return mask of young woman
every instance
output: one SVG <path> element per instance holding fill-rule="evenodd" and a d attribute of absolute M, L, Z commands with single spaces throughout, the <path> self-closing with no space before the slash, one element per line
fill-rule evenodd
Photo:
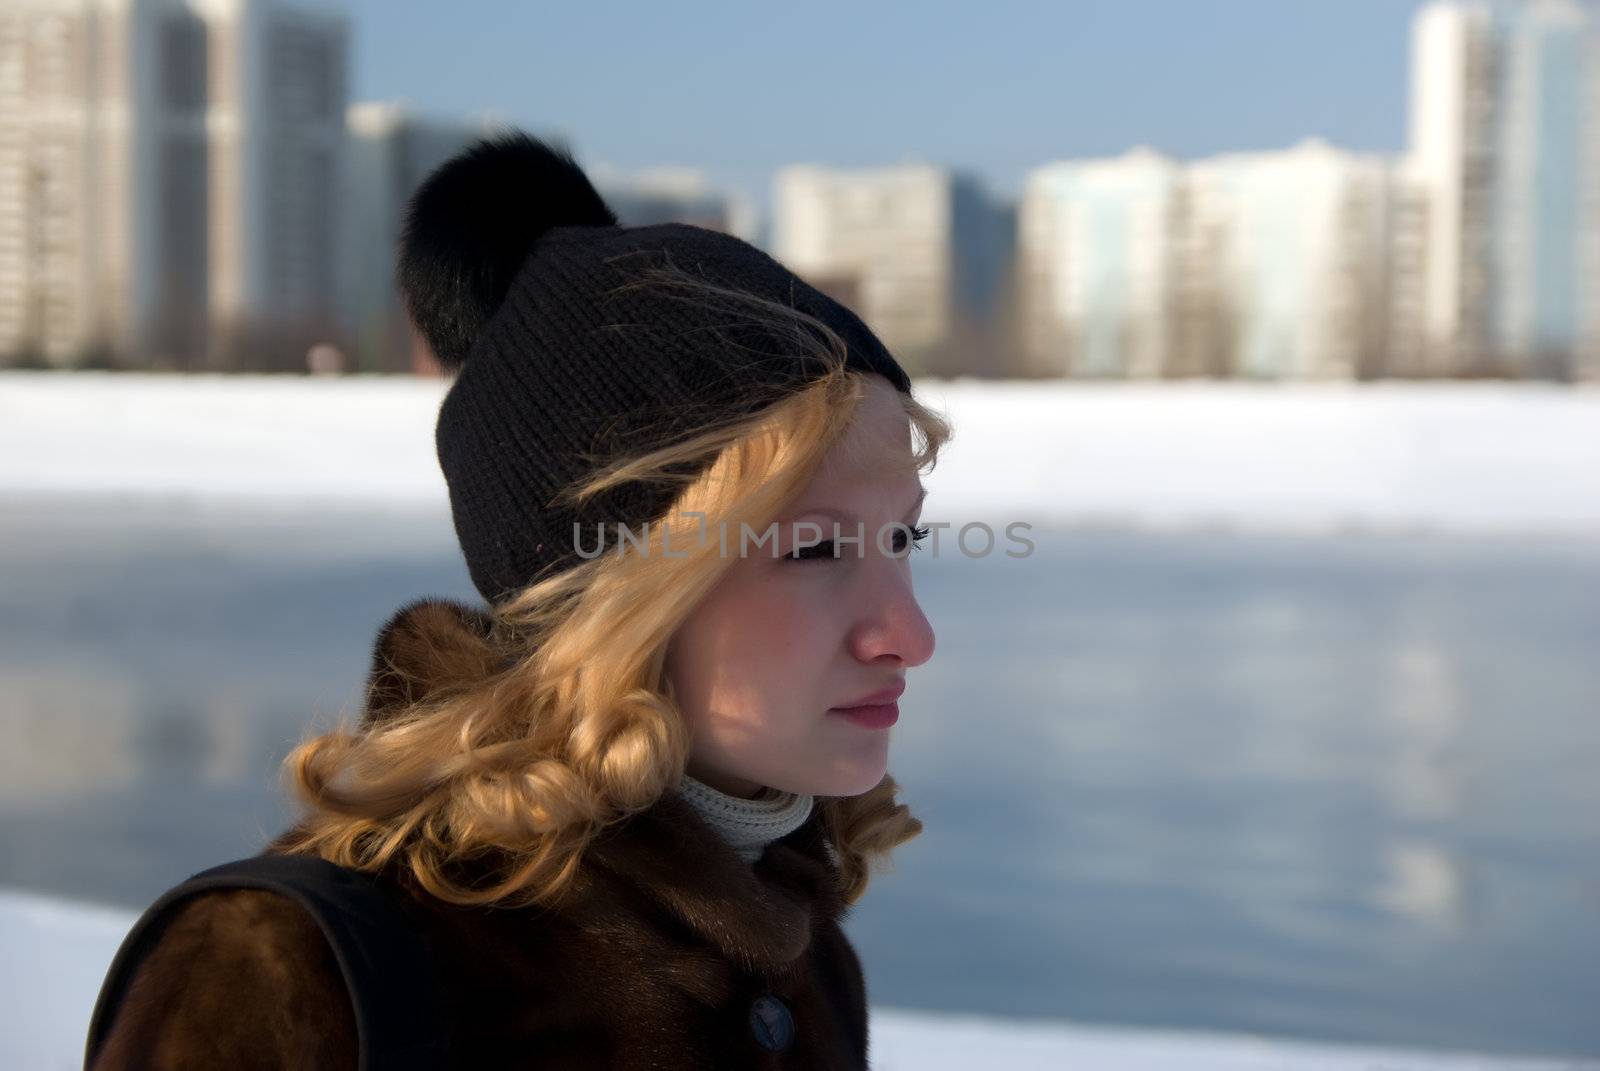
<path fill-rule="evenodd" d="M 886 771 L 890 730 L 908 671 L 931 658 L 935 637 L 913 593 L 910 553 L 920 539 L 921 477 L 950 433 L 945 421 L 913 399 L 905 372 L 857 317 L 743 241 L 685 224 L 622 228 L 571 158 L 521 134 L 482 141 L 430 175 L 409 208 L 398 274 L 414 323 L 454 378 L 435 431 L 460 544 L 486 610 L 433 598 L 405 605 L 380 629 L 360 723 L 305 740 L 285 761 L 305 816 L 263 853 L 310 855 L 376 877 L 402 907 L 408 937 L 426 950 L 427 977 L 409 978 L 438 1020 L 443 1067 L 863 1069 L 869 1048 L 862 968 L 839 923 L 867 886 L 870 866 L 919 831 Z M 188 899 L 140 962 L 91 1063 L 96 1068 L 354 1068 L 358 1030 L 342 972 L 318 926 L 290 897 L 258 889 L 218 889 Z"/>

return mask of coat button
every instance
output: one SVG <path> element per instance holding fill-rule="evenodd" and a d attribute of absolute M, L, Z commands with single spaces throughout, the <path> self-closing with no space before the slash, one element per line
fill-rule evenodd
<path fill-rule="evenodd" d="M 751 1007 L 749 1019 L 753 1034 L 760 1045 L 769 1051 L 782 1051 L 788 1048 L 794 1039 L 795 1027 L 792 1015 L 785 1003 L 775 996 L 763 995 L 756 998 Z"/>

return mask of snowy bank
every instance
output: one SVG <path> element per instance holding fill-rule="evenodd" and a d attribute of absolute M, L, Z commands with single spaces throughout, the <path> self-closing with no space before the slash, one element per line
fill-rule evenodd
<path fill-rule="evenodd" d="M 952 418 L 956 439 L 929 480 L 928 519 L 960 525 L 971 520 L 1161 528 L 1203 527 L 1314 532 L 1347 529 L 1600 535 L 1600 389 L 1540 383 L 1334 384 L 999 382 L 920 380 L 918 393 Z M 446 382 L 405 378 L 243 377 L 2 372 L 0 384 L 0 496 L 150 496 L 209 504 L 448 509 L 431 434 Z"/>
<path fill-rule="evenodd" d="M 1135 1030 L 1060 1023 L 1033 1023 L 874 1008 L 871 1027 L 874 1071 L 924 1071 L 991 1066 L 1017 1071 L 1051 1071 L 1071 1067 L 1127 1071 L 1371 1071 L 1552 1071 L 1556 1069 L 1600 1068 L 1600 1062 L 1506 1058 L 1281 1041 L 1252 1036 Z M 55 900 L 20 891 L 0 889 L 0 988 L 10 995 L 0 1016 L 0 1066 L 27 1071 L 64 1071 L 81 1067 L 84 1037 L 99 985 L 112 956 L 135 916 L 130 912 Z"/>

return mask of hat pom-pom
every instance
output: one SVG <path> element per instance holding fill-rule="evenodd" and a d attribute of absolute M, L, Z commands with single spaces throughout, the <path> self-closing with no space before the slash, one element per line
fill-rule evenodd
<path fill-rule="evenodd" d="M 518 130 L 479 140 L 434 170 L 412 195 L 406 210 L 400 238 L 397 281 L 413 322 L 444 369 L 459 369 L 480 331 L 505 298 L 515 274 L 539 238 L 554 227 L 569 225 L 614 226 L 619 221 L 570 154 Z"/>

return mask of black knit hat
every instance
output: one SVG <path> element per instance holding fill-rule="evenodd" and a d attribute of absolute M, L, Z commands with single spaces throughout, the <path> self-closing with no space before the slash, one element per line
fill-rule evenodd
<path fill-rule="evenodd" d="M 409 202 L 401 243 L 398 277 L 411 317 L 443 366 L 459 370 L 438 412 L 437 455 L 448 486 L 454 524 L 474 584 L 489 603 L 499 602 L 533 581 L 579 563 L 573 527 L 580 524 L 586 551 L 594 546 L 598 522 L 610 533 L 619 522 L 633 529 L 664 516 L 680 487 L 638 482 L 622 485 L 577 510 L 556 497 L 607 462 L 669 445 L 714 425 L 751 414 L 818 376 L 824 366 L 736 307 L 722 307 L 654 285 L 626 286 L 653 268 L 677 267 L 707 282 L 794 307 L 822 322 L 845 342 L 847 368 L 884 375 L 900 391 L 910 393 L 910 378 L 859 317 L 751 245 L 726 234 L 681 223 L 623 228 L 570 155 L 517 131 L 478 142 L 434 171 Z"/>

